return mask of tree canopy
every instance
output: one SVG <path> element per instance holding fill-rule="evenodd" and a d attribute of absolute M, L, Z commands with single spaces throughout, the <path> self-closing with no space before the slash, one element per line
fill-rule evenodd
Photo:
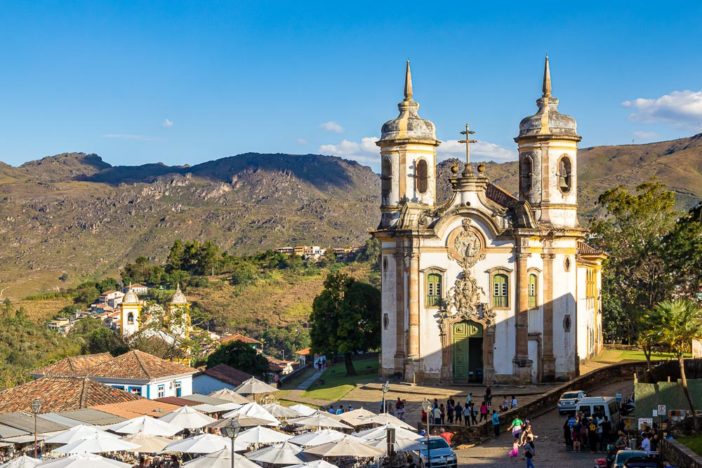
<path fill-rule="evenodd" d="M 236 341 L 219 346 L 207 359 L 207 368 L 213 367 L 219 364 L 225 364 L 240 370 L 256 376 L 263 376 L 268 370 L 268 362 L 266 358 L 260 354 L 248 344 Z"/>
<path fill-rule="evenodd" d="M 341 272 L 335 272 L 328 275 L 324 283 L 324 290 L 314 300 L 312 313 L 310 317 L 311 325 L 310 336 L 314 352 L 332 356 L 340 353 L 344 355 L 348 376 L 356 373 L 351 359 L 354 352 L 375 349 L 380 345 L 380 291 L 371 285 L 356 280 Z"/>

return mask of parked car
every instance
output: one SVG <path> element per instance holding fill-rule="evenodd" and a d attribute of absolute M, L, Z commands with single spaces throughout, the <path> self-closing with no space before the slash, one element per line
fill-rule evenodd
<path fill-rule="evenodd" d="M 421 467 L 444 468 L 457 468 L 457 457 L 455 453 L 449 445 L 443 438 L 436 436 L 432 436 L 429 440 L 425 439 L 418 440 L 418 449 L 412 452 L 416 460 L 418 459 L 417 464 Z M 429 466 L 427 457 L 427 451 L 432 460 Z M 428 441 L 428 450 L 427 448 Z"/>
<path fill-rule="evenodd" d="M 640 450 L 619 450 L 616 455 L 611 468 L 655 468 L 662 466 L 660 455 L 656 452 L 652 452 L 648 453 Z"/>
<path fill-rule="evenodd" d="M 578 413 L 582 413 L 588 417 L 599 417 L 606 416 L 614 428 L 619 423 L 620 417 L 619 408 L 614 397 L 606 397 L 600 396 L 598 397 L 585 397 L 577 401 L 575 411 Z"/>
<path fill-rule="evenodd" d="M 577 402 L 586 396 L 585 392 L 581 390 L 576 390 L 563 393 L 560 398 L 557 405 L 559 414 L 574 413 L 576 409 Z"/>

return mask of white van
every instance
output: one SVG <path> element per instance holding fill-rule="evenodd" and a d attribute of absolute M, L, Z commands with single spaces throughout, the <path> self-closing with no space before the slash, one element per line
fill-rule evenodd
<path fill-rule="evenodd" d="M 607 416 L 608 420 L 612 423 L 613 430 L 616 427 L 620 420 L 619 408 L 616 399 L 613 397 L 603 397 L 584 397 L 577 402 L 576 409 L 576 414 L 581 413 L 588 417 L 598 417 Z"/>

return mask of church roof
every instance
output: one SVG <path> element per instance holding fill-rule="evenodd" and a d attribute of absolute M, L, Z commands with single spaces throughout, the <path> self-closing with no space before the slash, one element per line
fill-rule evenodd
<path fill-rule="evenodd" d="M 581 255 L 598 256 L 606 254 L 603 251 L 595 248 L 584 242 L 579 241 L 577 245 L 577 253 Z"/>
<path fill-rule="evenodd" d="M 89 375 L 100 378 L 105 378 L 135 380 L 148 380 L 171 376 L 187 374 L 195 374 L 197 370 L 188 366 L 165 360 L 147 353 L 137 350 L 133 350 L 112 359 L 91 369 Z"/>
<path fill-rule="evenodd" d="M 487 197 L 491 200 L 506 208 L 513 208 L 519 201 L 519 200 L 500 187 L 491 183 L 488 183 L 485 192 Z"/>
<path fill-rule="evenodd" d="M 547 55 L 545 60 L 542 96 L 536 101 L 539 108 L 536 114 L 524 118 L 520 123 L 520 130 L 518 138 L 543 135 L 566 137 L 579 140 L 581 138 L 577 134 L 577 124 L 573 117 L 558 112 L 558 99 L 552 96 L 551 91 L 551 80 L 549 59 Z"/>
<path fill-rule="evenodd" d="M 172 298 L 170 303 L 176 305 L 187 305 L 188 303 L 186 296 L 183 293 L 180 288 L 179 284 L 178 283 L 176 291 Z"/>
<path fill-rule="evenodd" d="M 131 285 L 130 286 L 122 301 L 123 304 L 138 304 L 139 300 L 138 296 Z"/>
<path fill-rule="evenodd" d="M 387 141 L 407 139 L 418 140 L 427 140 L 436 141 L 435 127 L 433 123 L 426 119 L 422 119 L 418 114 L 419 104 L 413 98 L 413 90 L 410 64 L 408 60 L 406 67 L 406 71 L 404 93 L 404 99 L 397 105 L 400 112 L 397 118 L 388 121 L 382 126 L 380 142 Z"/>

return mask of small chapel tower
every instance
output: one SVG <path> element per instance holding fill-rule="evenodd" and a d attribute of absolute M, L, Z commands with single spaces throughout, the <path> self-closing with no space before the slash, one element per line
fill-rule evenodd
<path fill-rule="evenodd" d="M 165 324 L 170 333 L 177 337 L 184 338 L 188 338 L 190 334 L 191 323 L 190 310 L 190 304 L 180 288 L 178 283 L 176 291 L 169 304 Z"/>
<path fill-rule="evenodd" d="M 434 125 L 431 121 L 423 119 L 418 115 L 419 104 L 413 99 L 413 88 L 410 64 L 407 60 L 404 89 L 404 99 L 398 104 L 399 112 L 398 117 L 385 123 L 382 127 L 382 135 L 377 144 L 380 148 L 381 156 L 381 209 L 382 215 L 381 226 L 385 227 L 394 225 L 400 217 L 401 205 L 410 204 L 433 207 L 436 201 L 436 148 L 440 143 L 436 138 Z"/>
<path fill-rule="evenodd" d="M 548 55 L 545 60 L 542 90 L 542 96 L 537 100 L 538 110 L 536 114 L 525 118 L 521 121 L 519 135 L 515 140 L 518 144 L 519 156 L 519 199 L 528 201 L 535 210 L 537 221 L 555 227 L 573 228 L 578 226 L 577 211 L 577 145 L 581 138 L 576 132 L 576 119 L 558 112 L 558 99 L 552 96 L 550 67 Z"/>
<path fill-rule="evenodd" d="M 130 336 L 139 331 L 141 319 L 141 314 L 143 306 L 136 293 L 133 289 L 131 284 L 120 305 L 120 319 L 121 335 L 125 338 Z"/>

